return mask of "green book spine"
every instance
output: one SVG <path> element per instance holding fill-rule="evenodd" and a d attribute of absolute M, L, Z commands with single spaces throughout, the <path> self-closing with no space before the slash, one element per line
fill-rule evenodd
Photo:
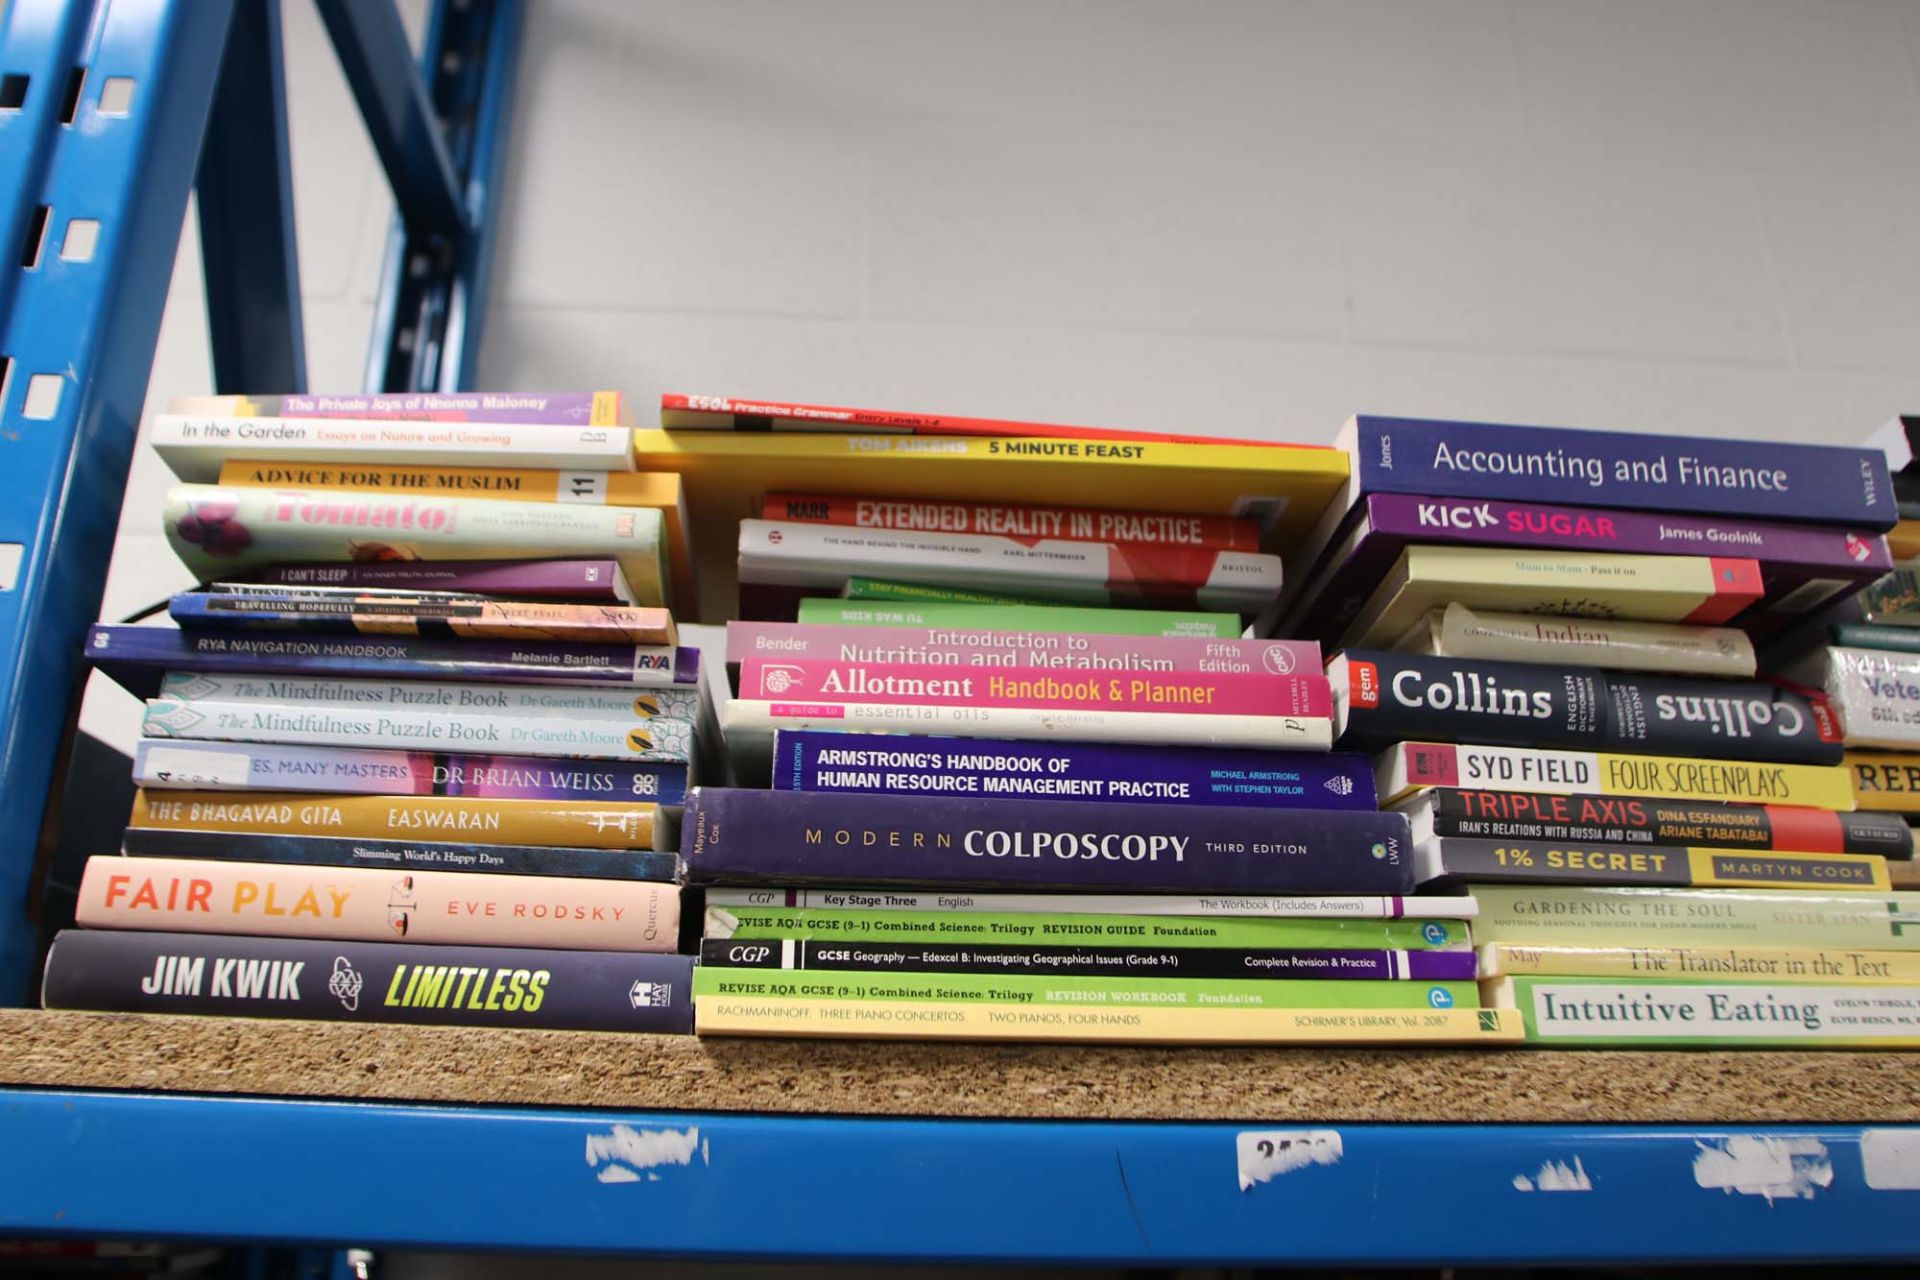
<path fill-rule="evenodd" d="M 795 998 L 976 1003 L 1041 1006 L 1088 1005 L 1201 1008 L 1476 1008 L 1479 994 L 1473 982 L 1410 982 L 1355 980 L 1207 979 L 897 973 L 875 975 L 828 971 L 790 972 L 699 965 L 694 974 L 693 997 Z"/>
<path fill-rule="evenodd" d="M 1244 630 L 1239 617 L 1233 614 L 1042 605 L 986 605 L 902 602 L 857 602 L 831 598 L 808 597 L 799 602 L 798 622 L 819 624 L 970 629 L 1005 629 L 1088 634 L 1236 638 Z"/>
<path fill-rule="evenodd" d="M 1483 991 L 1488 1007 L 1519 1009 L 1528 1042 L 1563 1045 L 1776 1046 L 1885 1048 L 1920 1046 L 1920 986 L 1861 987 L 1856 985 L 1786 984 L 1777 978 L 1748 983 L 1684 979 L 1615 979 L 1515 976 L 1485 982 Z"/>
<path fill-rule="evenodd" d="M 1912 653 L 1920 653 L 1920 627 L 1850 623 L 1834 625 L 1831 630 L 1832 644 L 1843 647 L 1852 647 Z"/>
<path fill-rule="evenodd" d="M 1490 885 L 1476 883 L 1466 887 L 1480 904 L 1473 931 L 1476 942 L 1550 945 L 1831 947 L 1907 951 L 1920 950 L 1920 893 L 1865 893 L 1827 894 L 1786 890 L 1754 890 Z"/>
<path fill-rule="evenodd" d="M 855 576 L 849 578 L 841 598 L 856 601 L 877 601 L 1025 607 L 1040 603 L 1015 596 L 966 590 L 962 588 L 917 584 Z"/>
<path fill-rule="evenodd" d="M 782 938 L 859 941 L 954 942 L 1192 947 L 1430 950 L 1468 946 L 1467 924 L 1454 920 L 1398 919 L 1315 919 L 1259 917 L 1174 917 L 1034 914 L 729 906 L 707 909 L 704 935 L 709 938 Z"/>

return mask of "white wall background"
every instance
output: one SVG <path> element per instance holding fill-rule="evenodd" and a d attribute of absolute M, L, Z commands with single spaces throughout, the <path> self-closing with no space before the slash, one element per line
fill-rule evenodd
<path fill-rule="evenodd" d="M 1920 396 L 1920 3 L 1907 0 L 1280 0 L 1269 3 L 1077 0 L 531 0 L 481 386 L 624 389 L 642 416 L 663 389 L 1322 441 L 1355 410 L 1850 443 Z M 306 0 L 284 0 L 300 244 L 312 389 L 357 387 L 390 201 L 321 28 Z M 154 527 L 164 468 L 137 463 L 105 611 L 115 618 L 187 582 Z M 149 402 L 209 388 L 192 227 L 182 252 Z M 132 707 L 95 696 L 88 727 L 125 744 Z"/>

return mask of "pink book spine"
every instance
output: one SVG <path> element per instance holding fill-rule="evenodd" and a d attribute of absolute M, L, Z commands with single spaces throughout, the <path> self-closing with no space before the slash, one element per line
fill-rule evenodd
<path fill-rule="evenodd" d="M 88 861 L 80 887 L 76 918 L 81 926 L 335 939 L 621 951 L 673 952 L 678 944 L 678 887 L 658 883 L 506 875 L 458 871 L 402 871 L 370 868 L 310 867 L 168 858 L 95 856 Z"/>
<path fill-rule="evenodd" d="M 1045 669 L 1061 674 L 1116 675 L 1156 671 L 1223 674 L 1268 674 L 1319 673 L 1322 668 L 1320 646 L 1315 641 L 1052 633 L 1020 630 L 968 630 L 736 621 L 727 624 L 727 663 L 738 666 L 753 658 L 777 661 L 887 662 L 920 665 L 973 663 L 983 655 L 999 658 L 1010 654 L 1013 669 Z"/>
<path fill-rule="evenodd" d="M 1220 675 L 1208 673 L 1051 671 L 907 664 L 752 659 L 742 663 L 739 694 L 742 699 L 800 703 L 808 702 L 1026 708 L 1323 717 L 1333 714 L 1330 685 L 1318 675 Z"/>

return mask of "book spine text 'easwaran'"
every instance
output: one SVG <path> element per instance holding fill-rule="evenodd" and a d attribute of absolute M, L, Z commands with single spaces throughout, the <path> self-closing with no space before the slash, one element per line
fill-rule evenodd
<path fill-rule="evenodd" d="M 345 867 L 310 868 L 202 860 L 95 856 L 87 862 L 78 893 L 76 921 L 86 927 L 430 943 L 668 952 L 677 948 L 679 889 L 652 882 L 496 875 L 476 872 L 393 871 Z"/>
<path fill-rule="evenodd" d="M 347 837 L 457 840 L 479 844 L 515 844 L 644 849 L 655 848 L 657 806 L 651 803 L 582 802 L 425 796 L 327 797 L 301 793 L 151 792 L 136 792 L 129 827 L 273 833 Z"/>

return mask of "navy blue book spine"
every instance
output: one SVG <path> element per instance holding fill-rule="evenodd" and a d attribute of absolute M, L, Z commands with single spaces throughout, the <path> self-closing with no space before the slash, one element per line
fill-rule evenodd
<path fill-rule="evenodd" d="M 42 1002 L 47 1009 L 280 1017 L 324 1020 L 687 1034 L 692 1031 L 692 956 L 451 946 L 103 930 L 66 930 L 57 935 L 45 967 Z"/>
<path fill-rule="evenodd" d="M 154 697 L 162 673 L 176 671 L 299 676 L 407 678 L 530 684 L 692 685 L 699 681 L 699 650 L 688 646 L 669 650 L 645 646 L 362 635 L 291 634 L 247 631 L 187 630 L 155 626 L 100 624 L 90 628 L 85 657 L 137 696 Z"/>
<path fill-rule="evenodd" d="M 1182 747 L 855 734 L 816 730 L 778 730 L 775 735 L 773 786 L 786 791 L 936 795 L 977 795 L 1007 798 L 1372 811 L 1378 807 L 1370 759 L 1359 754 L 1276 752 Z"/>
<path fill-rule="evenodd" d="M 139 856 L 407 870 L 470 871 L 503 874 L 672 882 L 678 874 L 678 855 L 670 851 L 593 849 L 543 846 L 457 844 L 318 836 L 129 827 L 122 836 L 122 853 Z"/>
<path fill-rule="evenodd" d="M 1587 506 L 1689 512 L 1888 529 L 1899 519 L 1886 458 L 1881 451 L 1850 447 L 1362 416 L 1355 420 L 1355 494 L 1392 493 L 1521 501 L 1551 500 Z"/>
<path fill-rule="evenodd" d="M 1281 818 L 1262 808 L 1059 801 L 762 791 L 695 787 L 689 794 L 682 822 L 682 858 L 692 883 L 879 884 L 1143 892 L 1405 894 L 1412 884 L 1408 821 L 1402 814 L 1299 810 Z"/>

